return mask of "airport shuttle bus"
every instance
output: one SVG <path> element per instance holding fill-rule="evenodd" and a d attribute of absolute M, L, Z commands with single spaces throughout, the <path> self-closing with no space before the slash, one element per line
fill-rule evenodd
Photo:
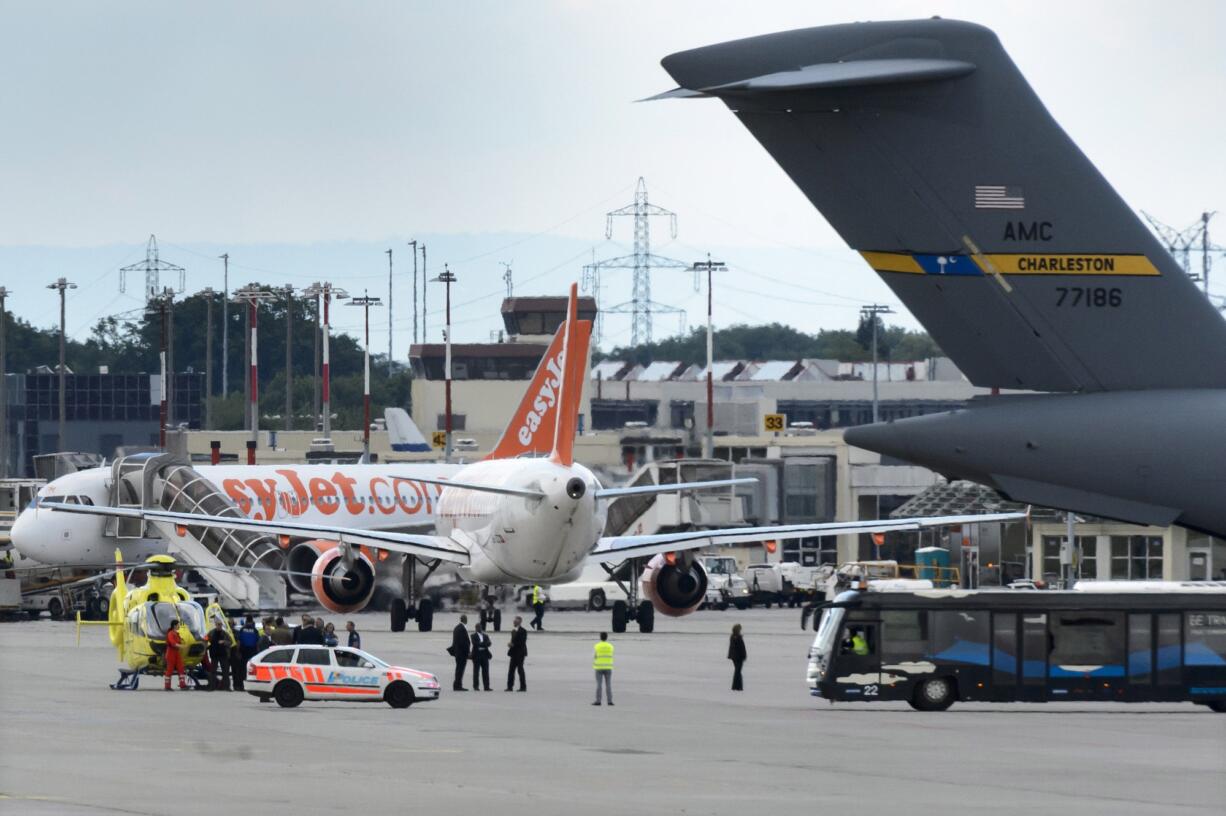
<path fill-rule="evenodd" d="M 1046 591 L 933 589 L 907 592 L 859 590 L 843 591 L 823 612 L 809 657 L 808 682 L 812 694 L 833 701 L 906 701 L 918 710 L 944 710 L 956 701 L 1029 702 L 1087 701 L 1160 702 L 1192 701 L 1226 714 L 1226 586 L 1170 583 L 1111 592 L 1086 590 Z"/>

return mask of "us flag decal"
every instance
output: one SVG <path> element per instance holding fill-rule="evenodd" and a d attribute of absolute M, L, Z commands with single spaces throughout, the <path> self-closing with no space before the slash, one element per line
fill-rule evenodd
<path fill-rule="evenodd" d="M 980 209 L 1024 209 L 1025 202 L 1021 187 L 1008 187 L 1001 185 L 976 185 L 974 189 L 974 207 Z"/>

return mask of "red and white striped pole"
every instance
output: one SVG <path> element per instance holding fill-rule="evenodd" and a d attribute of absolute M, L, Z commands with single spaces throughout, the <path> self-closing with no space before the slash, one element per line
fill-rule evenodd
<path fill-rule="evenodd" d="M 248 446 L 248 465 L 255 465 L 255 450 L 258 443 L 258 423 L 259 413 L 258 390 L 258 357 L 257 342 L 258 312 L 256 299 L 250 299 L 249 304 L 250 326 L 250 420 L 251 440 L 252 444 Z"/>
<path fill-rule="evenodd" d="M 322 378 L 321 390 L 322 404 L 322 434 L 325 439 L 330 439 L 330 360 L 329 341 L 330 335 L 329 312 L 331 293 L 331 285 L 325 285 L 323 289 L 322 356 L 321 372 Z"/>
<path fill-rule="evenodd" d="M 369 307 L 382 305 L 379 297 L 371 297 L 365 294 L 361 297 L 350 298 L 349 305 L 363 307 L 365 314 L 365 333 L 363 415 L 363 461 L 369 461 L 370 453 L 370 403 L 371 399 L 370 376 L 370 362 Z"/>

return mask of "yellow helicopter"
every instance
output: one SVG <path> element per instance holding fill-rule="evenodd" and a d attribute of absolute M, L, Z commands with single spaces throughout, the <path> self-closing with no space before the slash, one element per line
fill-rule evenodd
<path fill-rule="evenodd" d="M 80 627 L 84 625 L 108 626 L 110 639 L 116 649 L 119 660 L 128 669 L 120 668 L 120 679 L 112 688 L 135 688 L 140 674 L 164 674 L 167 630 L 178 619 L 184 667 L 189 675 L 196 676 L 206 650 L 206 637 L 217 621 L 221 622 L 233 646 L 235 639 L 227 618 L 220 606 L 214 602 L 203 609 L 175 580 L 175 569 L 179 566 L 171 556 L 153 555 L 136 569 L 146 569 L 148 576 L 144 585 L 129 588 L 123 570 L 122 553 L 117 549 L 114 589 L 111 594 L 107 621 L 85 621 L 77 614 L 77 642 L 80 643 Z"/>

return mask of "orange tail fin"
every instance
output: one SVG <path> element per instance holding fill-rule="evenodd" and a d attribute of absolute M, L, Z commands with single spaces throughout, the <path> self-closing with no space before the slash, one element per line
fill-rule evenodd
<path fill-rule="evenodd" d="M 572 417 L 569 425 L 572 440 L 580 402 L 581 389 L 592 325 L 590 321 L 568 321 L 560 326 L 531 380 L 524 397 L 496 446 L 486 459 L 507 459 L 525 456 L 540 456 L 553 454 L 555 447 L 559 409 L 565 399 Z M 567 344 L 576 349 L 577 374 L 573 380 L 566 361 L 570 356 L 567 352 Z M 563 382 L 567 380 L 579 383 L 579 387 L 570 389 L 574 398 L 563 397 Z M 568 342 L 568 328 L 572 324 L 575 328 L 575 336 Z"/>
<path fill-rule="evenodd" d="M 556 463 L 568 466 L 573 464 L 573 451 L 587 359 L 589 336 L 581 331 L 578 318 L 578 285 L 572 283 L 570 288 L 566 323 L 562 326 L 564 333 L 563 353 L 564 369 L 560 387 L 559 404 L 550 459 Z"/>

